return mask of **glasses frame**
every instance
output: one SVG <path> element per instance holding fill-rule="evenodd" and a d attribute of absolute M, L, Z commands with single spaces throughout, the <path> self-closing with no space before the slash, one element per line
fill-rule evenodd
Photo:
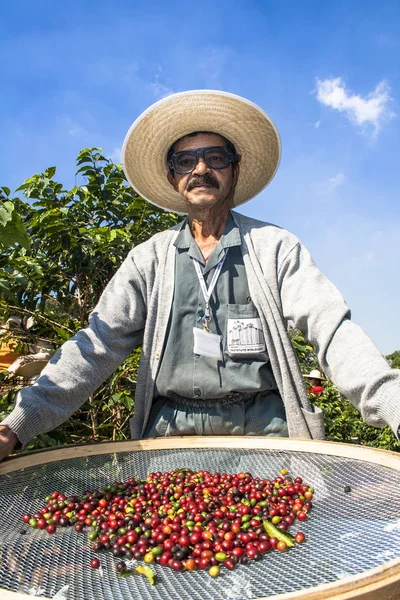
<path fill-rule="evenodd" d="M 239 162 L 240 156 L 239 154 L 235 154 L 229 150 L 226 146 L 209 146 L 197 148 L 184 150 L 176 152 L 172 155 L 167 164 L 168 168 L 173 171 L 179 174 L 186 174 L 191 173 L 195 169 L 198 164 L 200 158 L 204 161 L 208 168 L 215 170 L 222 170 L 229 167 L 229 165 L 234 163 Z M 214 150 L 217 149 L 224 149 L 227 155 L 229 160 L 227 165 L 223 167 L 214 167 L 210 165 L 204 155 L 206 151 Z M 185 171 L 181 171 L 176 169 L 175 164 L 175 158 L 184 153 L 190 153 L 194 155 L 196 159 L 196 161 L 192 169 Z"/>

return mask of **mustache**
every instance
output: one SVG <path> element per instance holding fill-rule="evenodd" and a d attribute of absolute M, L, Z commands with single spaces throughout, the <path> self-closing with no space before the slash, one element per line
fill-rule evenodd
<path fill-rule="evenodd" d="M 209 173 L 205 173 L 204 175 L 196 176 L 191 179 L 187 187 L 187 191 L 190 191 L 196 187 L 199 187 L 203 185 L 207 185 L 219 189 L 219 184 L 217 179 L 213 175 Z"/>

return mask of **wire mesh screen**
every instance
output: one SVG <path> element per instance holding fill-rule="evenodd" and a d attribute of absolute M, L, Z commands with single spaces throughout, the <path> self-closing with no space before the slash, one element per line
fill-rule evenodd
<path fill-rule="evenodd" d="M 127 452 L 64 460 L 3 475 L 0 479 L 0 588 L 27 594 L 35 592 L 52 598 L 62 587 L 68 600 L 119 600 L 133 598 L 155 599 L 188 598 L 192 600 L 257 598 L 302 590 L 364 572 L 400 556 L 400 504 L 398 500 L 400 485 L 400 472 L 364 461 L 318 454 L 284 451 L 233 449 L 192 449 L 185 449 Z M 73 527 L 60 529 L 52 536 L 46 532 L 29 528 L 20 520 L 24 513 L 32 514 L 42 507 L 46 496 L 55 490 L 70 494 L 78 494 L 135 476 L 144 479 L 149 472 L 170 471 L 179 467 L 233 473 L 249 471 L 255 476 L 274 478 L 283 467 L 293 476 L 300 476 L 315 489 L 312 510 L 307 521 L 291 528 L 291 533 L 302 529 L 307 535 L 306 542 L 285 553 L 269 552 L 259 561 L 237 566 L 233 572 L 223 568 L 220 577 L 213 579 L 204 571 L 178 573 L 157 564 L 153 565 L 158 579 L 156 586 L 151 586 L 144 577 L 134 575 L 125 579 L 120 578 L 116 570 L 117 559 L 108 551 L 95 555 L 85 535 L 76 533 Z M 102 570 L 90 569 L 90 561 L 95 556 L 101 559 Z"/>

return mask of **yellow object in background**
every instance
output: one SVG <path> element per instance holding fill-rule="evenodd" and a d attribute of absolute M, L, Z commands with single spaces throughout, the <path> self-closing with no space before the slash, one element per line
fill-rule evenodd
<path fill-rule="evenodd" d="M 15 352 L 18 343 L 17 340 L 10 340 L 6 342 L 0 343 L 0 371 L 7 370 L 10 365 L 19 357 L 19 354 Z"/>

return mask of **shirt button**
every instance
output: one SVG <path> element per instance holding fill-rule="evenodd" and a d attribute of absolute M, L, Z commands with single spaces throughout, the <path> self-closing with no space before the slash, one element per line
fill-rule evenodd
<path fill-rule="evenodd" d="M 193 390 L 193 395 L 196 397 L 200 397 L 201 395 L 201 389 L 196 387 Z"/>
<path fill-rule="evenodd" d="M 157 351 L 154 352 L 154 357 L 158 360 L 160 357 L 160 353 Z"/>

